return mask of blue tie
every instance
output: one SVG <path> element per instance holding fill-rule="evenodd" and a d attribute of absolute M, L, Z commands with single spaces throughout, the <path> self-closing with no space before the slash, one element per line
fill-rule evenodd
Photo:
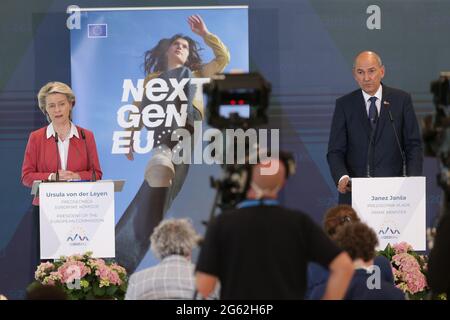
<path fill-rule="evenodd" d="M 375 103 L 377 99 L 377 97 L 373 97 L 369 98 L 369 100 L 371 103 L 369 109 L 369 118 L 372 129 L 374 129 L 376 126 L 378 118 L 378 111 Z"/>

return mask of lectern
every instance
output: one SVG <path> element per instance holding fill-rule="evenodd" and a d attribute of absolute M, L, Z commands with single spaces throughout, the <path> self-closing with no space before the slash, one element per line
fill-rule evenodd
<path fill-rule="evenodd" d="M 76 254 L 82 254 L 88 251 L 93 251 L 93 257 L 110 258 L 115 258 L 115 238 L 114 229 L 115 225 L 114 212 L 114 193 L 122 191 L 124 180 L 101 180 L 93 182 L 80 181 L 52 182 L 34 181 L 32 189 L 32 195 L 38 194 L 40 199 L 40 259 L 59 259 L 62 255 L 66 256 Z"/>

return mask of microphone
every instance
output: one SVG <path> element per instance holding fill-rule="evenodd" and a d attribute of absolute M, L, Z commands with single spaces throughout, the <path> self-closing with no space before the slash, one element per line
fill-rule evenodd
<path fill-rule="evenodd" d="M 373 147 L 374 141 L 375 131 L 376 131 L 374 127 L 371 132 L 367 154 L 366 171 L 366 177 L 370 178 L 371 177 L 370 172 L 370 165 L 372 154 Z M 376 122 L 376 120 L 373 121 Z"/>
<path fill-rule="evenodd" d="M 403 177 L 405 177 L 407 176 L 406 171 L 406 160 L 404 152 L 401 146 L 397 132 L 395 126 L 394 121 L 390 108 L 388 107 L 389 103 L 386 101 L 385 100 L 384 105 L 385 105 L 389 115 L 390 122 L 392 126 L 397 144 L 398 147 L 402 158 L 402 165 Z"/>
<path fill-rule="evenodd" d="M 55 130 L 55 138 L 54 136 L 56 149 L 57 164 L 57 168 L 55 178 L 56 176 L 56 181 L 59 181 L 59 173 L 60 161 L 60 157 L 58 145 L 58 141 L 59 141 L 57 132 Z"/>
<path fill-rule="evenodd" d="M 92 181 L 96 181 L 96 175 L 95 170 L 92 166 L 92 163 L 88 147 L 87 146 L 87 142 L 86 137 L 84 131 L 85 130 L 81 130 L 81 135 L 83 140 L 84 140 L 86 152 L 87 153 L 88 163 L 89 170 L 93 171 L 92 172 L 91 182 Z"/>

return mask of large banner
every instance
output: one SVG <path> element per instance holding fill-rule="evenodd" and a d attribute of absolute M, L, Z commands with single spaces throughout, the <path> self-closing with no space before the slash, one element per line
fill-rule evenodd
<path fill-rule="evenodd" d="M 161 203 L 147 202 L 158 197 L 148 185 L 151 162 L 156 149 L 163 147 L 164 134 L 170 133 L 174 124 L 185 128 L 194 121 L 203 119 L 203 129 L 207 129 L 204 119 L 206 104 L 199 89 L 206 78 L 216 73 L 239 71 L 246 73 L 249 69 L 248 10 L 246 6 L 225 7 L 111 8 L 81 9 L 81 28 L 71 30 L 71 59 L 72 87 L 76 96 L 74 122 L 94 132 L 104 179 L 122 179 L 126 181 L 123 191 L 116 195 L 116 207 L 115 218 L 124 231 L 116 230 L 120 237 L 123 233 L 130 243 L 131 224 L 139 224 L 139 210 L 155 210 L 163 205 L 155 216 L 191 217 L 198 231 L 202 232 L 212 206 L 215 192 L 210 186 L 210 175 L 219 176 L 221 166 L 208 164 L 203 162 L 177 167 L 177 176 L 171 182 L 170 194 L 159 197 Z M 174 70 L 170 51 L 174 45 L 179 45 L 172 53 L 182 61 Z M 155 129 L 154 124 L 166 126 L 168 121 L 172 121 L 165 131 Z M 200 138 L 195 140 L 195 147 L 200 149 L 205 142 Z M 143 266 L 153 264 L 154 260 L 150 254 Z M 128 216 L 127 221 L 119 222 L 122 216 Z"/>

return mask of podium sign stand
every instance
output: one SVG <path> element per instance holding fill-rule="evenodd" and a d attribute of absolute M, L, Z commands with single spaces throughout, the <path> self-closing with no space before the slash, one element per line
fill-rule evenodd
<path fill-rule="evenodd" d="M 410 244 L 414 250 L 422 251 L 426 250 L 426 198 L 425 177 L 389 177 L 387 178 L 352 178 L 352 206 L 356 211 L 362 220 L 374 229 L 378 237 L 379 243 L 378 250 L 383 249 L 389 244 L 394 244 L 404 241 Z"/>
<path fill-rule="evenodd" d="M 81 254 L 89 251 L 93 251 L 93 257 L 115 258 L 115 240 L 114 227 L 115 223 L 114 214 L 114 195 L 115 185 L 113 181 L 102 180 L 95 182 L 61 182 L 39 183 L 40 211 L 40 253 L 41 259 L 59 259 L 61 255 Z"/>

